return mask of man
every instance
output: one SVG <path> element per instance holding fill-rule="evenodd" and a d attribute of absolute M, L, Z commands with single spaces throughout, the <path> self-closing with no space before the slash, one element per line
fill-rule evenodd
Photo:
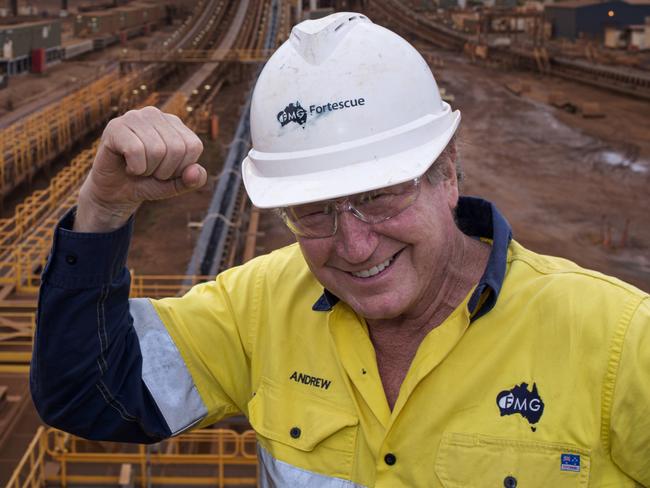
<path fill-rule="evenodd" d="M 489 201 L 459 196 L 454 135 L 461 117 L 443 102 L 427 65 L 406 41 L 358 14 L 343 13 L 295 26 L 290 39 L 270 59 L 256 84 L 251 111 L 253 148 L 243 164 L 244 181 L 252 202 L 261 207 L 277 208 L 299 243 L 225 272 L 181 298 L 128 301 L 129 277 L 125 265 L 132 215 L 142 201 L 168 197 L 202 186 L 207 174 L 197 163 L 201 143 L 178 119 L 149 108 L 124 115 L 108 124 L 92 170 L 81 190 L 76 212 L 65 216 L 56 232 L 51 258 L 44 272 L 32 369 L 32 393 L 39 412 L 48 423 L 89 438 L 153 442 L 243 411 L 259 435 L 260 483 L 264 486 L 445 486 L 650 486 L 650 299 L 638 289 L 561 259 L 534 254 L 512 240 L 507 222 Z"/>

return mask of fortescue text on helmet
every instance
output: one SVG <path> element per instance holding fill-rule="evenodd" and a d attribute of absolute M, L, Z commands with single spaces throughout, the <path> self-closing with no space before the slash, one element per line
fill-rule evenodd
<path fill-rule="evenodd" d="M 310 105 L 308 113 L 301 105 L 300 102 L 290 103 L 281 111 L 275 116 L 283 128 L 285 126 L 291 122 L 295 122 L 300 125 L 304 125 L 307 119 L 307 115 L 319 115 L 328 112 L 356 107 L 365 105 L 366 101 L 364 98 L 356 98 L 352 99 L 342 100 L 319 105 Z"/>

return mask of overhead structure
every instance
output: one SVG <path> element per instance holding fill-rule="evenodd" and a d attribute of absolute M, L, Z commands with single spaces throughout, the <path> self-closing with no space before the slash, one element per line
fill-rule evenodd
<path fill-rule="evenodd" d="M 118 60 L 122 63 L 191 63 L 224 62 L 257 63 L 266 62 L 274 51 L 273 49 L 227 49 L 205 50 L 194 50 L 178 49 L 170 51 L 168 50 L 131 50 L 123 49 L 118 56 Z"/>

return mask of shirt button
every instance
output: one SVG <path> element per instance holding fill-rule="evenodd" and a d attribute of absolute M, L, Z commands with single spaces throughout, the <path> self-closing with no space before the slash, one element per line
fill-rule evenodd
<path fill-rule="evenodd" d="M 77 262 L 77 256 L 73 254 L 69 254 L 65 256 L 65 260 L 67 264 L 72 265 L 76 264 Z"/>
<path fill-rule="evenodd" d="M 290 430 L 290 436 L 295 439 L 298 439 L 301 435 L 301 429 L 297 427 L 292 427 Z"/>
<path fill-rule="evenodd" d="M 396 462 L 396 456 L 392 453 L 387 453 L 384 458 L 385 463 L 390 466 L 394 465 Z"/>
<path fill-rule="evenodd" d="M 505 488 L 516 488 L 517 484 L 517 481 L 515 477 L 511 476 L 506 476 L 504 479 L 503 484 Z"/>

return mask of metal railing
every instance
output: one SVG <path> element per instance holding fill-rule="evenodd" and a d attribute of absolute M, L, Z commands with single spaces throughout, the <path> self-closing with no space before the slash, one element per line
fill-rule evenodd
<path fill-rule="evenodd" d="M 85 440 L 52 428 L 39 427 L 34 437 L 6 486 L 10 488 L 36 488 L 54 484 L 64 487 L 77 485 L 98 486 L 130 484 L 144 488 L 153 485 L 184 486 L 188 485 L 225 487 L 230 485 L 255 486 L 257 477 L 257 452 L 255 432 L 251 431 L 240 433 L 227 429 L 202 429 L 187 433 L 150 446 L 121 443 L 111 443 Z"/>
<path fill-rule="evenodd" d="M 133 91 L 140 83 L 135 74 L 119 77 L 117 73 L 110 73 L 56 102 L 0 131 L 0 197 L 5 196 L 23 181 L 31 179 L 37 171 L 43 167 L 85 134 L 97 127 L 114 114 L 114 110 L 122 109 L 137 98 L 142 97 L 142 92 L 134 95 Z"/>

